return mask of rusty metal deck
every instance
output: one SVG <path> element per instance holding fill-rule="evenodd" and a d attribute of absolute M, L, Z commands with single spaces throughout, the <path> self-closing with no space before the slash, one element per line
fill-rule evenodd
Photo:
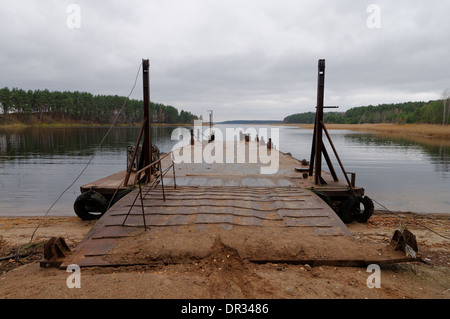
<path fill-rule="evenodd" d="M 93 182 L 87 184 L 80 187 L 81 193 L 91 190 L 95 190 L 102 194 L 107 194 L 112 195 L 118 190 L 123 190 L 128 189 L 132 185 L 131 181 L 135 180 L 134 179 L 135 174 L 133 171 L 131 174 L 130 181 L 128 184 L 130 186 L 123 186 L 123 182 L 127 172 L 126 170 L 121 171 Z"/>
<path fill-rule="evenodd" d="M 310 178 L 304 178 L 295 168 L 302 165 L 297 159 L 272 149 L 279 158 L 279 167 L 276 173 L 269 175 L 260 175 L 260 164 L 238 163 L 181 163 L 175 165 L 177 189 L 173 188 L 173 177 L 169 173 L 164 180 L 165 190 L 165 201 L 160 186 L 148 192 L 144 187 L 143 207 L 139 200 L 132 206 L 139 193 L 137 189 L 122 199 L 103 216 L 60 267 L 67 267 L 70 263 L 82 266 L 110 266 L 144 264 L 198 260 L 206 256 L 217 240 L 237 251 L 242 258 L 256 262 L 270 262 L 285 261 L 315 264 L 361 264 L 405 260 L 401 252 L 394 252 L 383 246 L 362 244 L 353 237 L 345 225 L 330 207 L 309 189 L 313 184 Z M 342 183 L 331 181 L 327 187 L 341 187 Z M 148 230 L 144 231 L 144 218 Z M 168 162 L 162 166 L 168 167 Z"/>

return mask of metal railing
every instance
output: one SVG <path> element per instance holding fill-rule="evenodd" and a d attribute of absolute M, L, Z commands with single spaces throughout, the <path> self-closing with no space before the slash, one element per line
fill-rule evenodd
<path fill-rule="evenodd" d="M 145 217 L 144 203 L 144 199 L 148 194 L 151 190 L 155 189 L 158 184 L 161 183 L 163 198 L 164 202 L 166 199 L 164 185 L 164 177 L 171 168 L 173 171 L 173 179 L 174 189 L 176 189 L 176 185 L 175 166 L 173 160 L 171 161 L 171 165 L 163 171 L 162 166 L 162 160 L 172 154 L 167 152 L 167 154 L 136 172 L 134 180 L 134 185 L 138 185 L 139 191 L 136 195 L 133 202 L 130 207 L 126 216 L 121 226 L 131 226 L 129 225 L 125 225 L 131 211 L 135 205 L 139 196 L 140 198 L 144 229 L 147 230 L 147 227 Z M 151 179 L 152 175 L 143 176 L 148 182 L 143 189 L 142 182 L 142 173 L 151 172 L 152 168 L 157 168 L 158 173 L 152 181 Z M 143 196 L 143 190 L 146 190 L 146 192 Z M 150 184 L 150 186 L 147 185 Z"/>

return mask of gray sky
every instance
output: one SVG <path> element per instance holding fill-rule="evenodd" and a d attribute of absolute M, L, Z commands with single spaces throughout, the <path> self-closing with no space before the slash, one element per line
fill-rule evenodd
<path fill-rule="evenodd" d="M 238 119 L 281 120 L 287 115 L 315 110 L 318 59 L 326 58 L 325 105 L 339 105 L 341 112 L 351 107 L 373 104 L 440 99 L 445 88 L 450 88 L 450 18 L 450 1 L 398 0 L 394 1 L 360 0 L 309 1 L 289 0 L 202 0 L 98 1 L 0 0 L 0 87 L 79 91 L 103 94 L 128 95 L 142 59 L 149 58 L 151 66 L 151 100 L 189 111 L 207 118 L 207 110 L 213 109 L 216 121 Z M 132 98 L 142 99 L 141 76 Z M 80 12 L 69 10 L 72 3 L 78 5 Z"/>

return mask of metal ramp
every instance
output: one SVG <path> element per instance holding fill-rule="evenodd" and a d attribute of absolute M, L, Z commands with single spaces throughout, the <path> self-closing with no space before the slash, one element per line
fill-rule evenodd
<path fill-rule="evenodd" d="M 123 266 L 194 262 L 206 257 L 214 244 L 218 241 L 235 250 L 242 259 L 254 262 L 279 262 L 339 265 L 360 265 L 374 263 L 405 261 L 404 255 L 386 246 L 363 244 L 354 239 L 345 225 L 328 205 L 309 190 L 295 187 L 281 188 L 217 187 L 190 187 L 166 188 L 164 202 L 161 186 L 146 194 L 143 201 L 131 206 L 138 194 L 136 190 L 124 198 L 104 215 L 70 256 L 60 266 L 64 268 L 71 264 L 76 264 L 82 267 L 91 266 Z M 143 194 L 147 193 L 144 187 Z"/>

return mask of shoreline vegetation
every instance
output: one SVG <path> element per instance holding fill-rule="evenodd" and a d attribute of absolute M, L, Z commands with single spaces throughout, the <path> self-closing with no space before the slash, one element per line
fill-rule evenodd
<path fill-rule="evenodd" d="M 386 123 L 374 124 L 329 124 L 325 123 L 326 128 L 332 130 L 349 130 L 369 132 L 383 133 L 397 135 L 403 135 L 414 136 L 429 139 L 446 139 L 450 138 L 450 125 L 432 124 L 390 124 Z M 306 129 L 313 129 L 314 125 L 312 124 L 285 124 L 283 125 L 294 126 Z"/>
<path fill-rule="evenodd" d="M 0 114 L 0 129 L 21 129 L 33 127 L 44 128 L 52 128 L 91 127 L 109 127 L 112 123 L 103 123 L 92 121 L 77 120 L 55 116 L 44 116 L 41 120 L 35 115 L 28 116 L 26 120 L 23 120 L 20 115 L 14 114 L 8 114 L 7 120 Z M 143 124 L 138 121 L 134 122 L 124 123 L 122 122 L 116 123 L 116 127 L 139 127 Z M 161 123 L 157 122 L 151 124 L 155 126 L 191 126 L 191 123 Z"/>
<path fill-rule="evenodd" d="M 344 129 L 369 132 L 375 132 L 380 135 L 400 136 L 411 139 L 420 139 L 424 141 L 448 140 L 450 136 L 450 99 L 446 96 L 445 99 L 425 102 L 410 102 L 383 104 L 375 106 L 371 105 L 352 108 L 344 112 L 324 112 L 324 122 L 328 129 Z M 304 112 L 290 115 L 284 118 L 283 123 L 288 124 L 297 125 L 303 128 L 312 128 L 315 121 L 315 112 Z"/>
<path fill-rule="evenodd" d="M 388 123 L 409 124 L 449 124 L 450 120 L 450 98 L 445 99 L 425 102 L 411 102 L 395 103 L 354 107 L 342 112 L 324 112 L 324 123 L 347 124 L 384 124 Z M 290 115 L 284 118 L 283 122 L 291 124 L 313 124 L 315 121 L 315 112 L 304 112 Z"/>
<path fill-rule="evenodd" d="M 143 101 L 116 95 L 94 95 L 88 92 L 68 91 L 30 90 L 26 91 L 22 89 L 5 87 L 0 89 L 0 126 L 11 126 L 23 124 L 32 126 L 58 123 L 71 124 L 97 124 L 110 125 L 115 119 L 118 123 L 131 125 L 142 122 L 144 116 Z M 151 115 L 154 122 L 167 124 L 184 123 L 192 123 L 199 118 L 190 112 L 167 105 L 150 101 Z"/>
<path fill-rule="evenodd" d="M 450 125 L 428 124 L 390 124 L 386 123 L 378 124 L 329 124 L 325 123 L 326 130 L 347 130 L 364 133 L 373 133 L 382 138 L 402 140 L 405 140 L 422 145 L 438 146 L 441 147 L 450 146 Z M 314 125 L 312 124 L 285 124 L 283 125 L 298 127 L 304 129 L 313 129 Z"/>
<path fill-rule="evenodd" d="M 127 126 L 131 127 L 140 126 L 143 117 L 142 100 L 127 100 L 127 98 L 115 95 L 95 95 L 85 92 L 64 92 L 44 90 L 27 90 L 5 87 L 0 89 L 0 110 L 4 113 L 0 115 L 0 129 L 34 127 L 66 127 L 109 126 L 117 115 L 117 126 L 122 127 Z M 432 140 L 449 139 L 450 135 L 450 99 L 446 99 L 424 102 L 411 102 L 395 103 L 355 107 L 343 112 L 325 112 L 324 117 L 327 129 L 342 129 L 371 132 Z M 150 102 L 151 108 L 152 126 L 165 125 L 188 126 L 193 125 L 195 120 L 203 118 L 183 110 L 179 110 L 173 106 Z M 282 121 L 274 120 L 239 120 L 222 122 L 218 124 L 283 125 L 296 126 L 307 129 L 312 129 L 315 118 L 315 112 L 306 112 L 287 116 Z"/>

